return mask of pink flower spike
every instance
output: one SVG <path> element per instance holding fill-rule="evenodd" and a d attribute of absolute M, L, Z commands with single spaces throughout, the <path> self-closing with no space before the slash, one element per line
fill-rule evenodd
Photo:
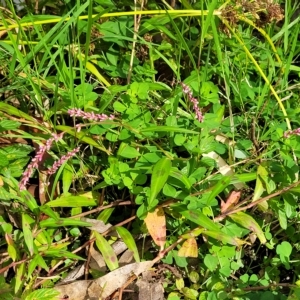
<path fill-rule="evenodd" d="M 30 178 L 34 171 L 34 169 L 38 169 L 39 165 L 39 162 L 41 162 L 46 151 L 49 151 L 53 142 L 58 140 L 62 138 L 64 133 L 60 133 L 62 134 L 52 134 L 53 137 L 47 140 L 45 144 L 46 145 L 40 145 L 38 151 L 35 156 L 31 161 L 22 175 L 22 177 L 19 184 L 19 187 L 21 191 L 26 189 L 26 186 Z"/>
<path fill-rule="evenodd" d="M 297 135 L 300 136 L 300 128 L 296 128 L 298 129 L 290 130 L 286 131 L 284 134 L 284 138 L 288 138 L 293 135 Z"/>
<path fill-rule="evenodd" d="M 93 112 L 85 112 L 80 109 L 74 108 L 68 110 L 68 114 L 72 117 L 81 117 L 84 119 L 88 119 L 92 121 L 97 121 L 113 120 L 114 118 L 114 116 L 112 115 L 108 116 L 104 114 L 96 114 Z"/>
<path fill-rule="evenodd" d="M 79 152 L 80 148 L 78 147 L 69 152 L 65 155 L 63 155 L 60 159 L 55 162 L 54 162 L 53 166 L 46 171 L 47 175 L 51 175 L 55 173 L 59 167 L 63 164 L 68 160 L 74 156 Z"/>
<path fill-rule="evenodd" d="M 196 117 L 199 122 L 203 122 L 204 121 L 204 117 L 198 105 L 198 101 L 197 99 L 193 97 L 192 91 L 190 87 L 182 82 L 180 83 L 183 89 L 183 93 L 187 95 L 189 100 L 193 103 L 193 108 L 196 114 Z"/>

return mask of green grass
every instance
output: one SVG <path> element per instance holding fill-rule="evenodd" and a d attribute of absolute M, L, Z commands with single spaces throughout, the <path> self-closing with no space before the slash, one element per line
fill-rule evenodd
<path fill-rule="evenodd" d="M 8 1 L 6 9 L 1 9 L 0 72 L 0 199 L 1 203 L 0 226 L 0 299 L 60 299 L 65 295 L 83 300 L 88 290 L 88 279 L 97 282 L 96 293 L 102 300 L 110 296 L 118 297 L 127 283 L 136 281 L 143 271 L 151 267 L 155 270 L 164 268 L 159 277 L 166 299 L 296 299 L 300 298 L 299 219 L 299 111 L 299 19 L 294 1 L 282 1 L 276 4 L 266 1 L 178 1 L 176 7 L 155 0 L 139 3 L 116 1 L 76 1 L 55 4 L 46 1 L 37 8 L 29 6 L 18 12 Z M 74 283 L 59 284 L 74 268 L 84 264 L 84 270 Z M 132 257 L 123 264 L 122 254 L 115 249 L 117 241 L 123 241 L 125 251 Z M 195 114 L 195 101 L 204 116 L 204 122 L 198 122 Z M 103 266 L 92 264 L 93 258 L 102 256 Z M 46 172 L 56 161 L 57 171 L 52 175 Z M 20 181 L 28 178 L 25 190 L 20 189 Z M 34 166 L 35 170 L 27 177 L 26 168 Z M 119 284 L 110 278 L 115 274 L 120 279 Z M 68 110 L 79 109 L 73 117 Z M 191 89 L 191 94 L 184 90 L 185 84 Z M 45 149 L 52 137 L 56 140 Z M 79 146 L 79 152 L 71 152 Z"/>

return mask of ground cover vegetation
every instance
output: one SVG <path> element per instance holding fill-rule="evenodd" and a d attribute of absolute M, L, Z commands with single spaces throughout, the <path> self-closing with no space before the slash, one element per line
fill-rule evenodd
<path fill-rule="evenodd" d="M 133 1 L 91 0 L 2 2 L 0 28 L 0 253 L 0 299 L 138 299 L 173 299 L 300 299 L 299 164 L 300 153 L 299 92 L 300 17 L 298 1 L 246 0 L 179 1 L 137 0 Z"/>

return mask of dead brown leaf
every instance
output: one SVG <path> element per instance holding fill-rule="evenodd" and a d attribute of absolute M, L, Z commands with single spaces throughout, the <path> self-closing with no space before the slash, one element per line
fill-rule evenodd
<path fill-rule="evenodd" d="M 60 293 L 59 297 L 63 297 L 68 296 L 69 299 L 76 300 L 103 300 L 112 294 L 116 290 L 122 287 L 132 275 L 138 276 L 152 267 L 154 263 L 153 261 L 147 261 L 143 262 L 130 264 L 115 270 L 111 272 L 106 275 L 94 280 L 82 280 L 76 281 L 66 285 L 55 286 L 55 290 L 56 290 Z"/>
<path fill-rule="evenodd" d="M 160 247 L 162 251 L 163 250 L 165 242 L 166 242 L 166 220 L 163 208 L 156 208 L 154 212 L 148 212 L 147 216 L 144 221 L 151 236 L 156 245 Z"/>
<path fill-rule="evenodd" d="M 221 202 L 221 212 L 222 214 L 229 210 L 231 208 L 238 203 L 239 200 L 241 196 L 241 191 L 234 191 L 233 189 L 227 198 L 226 202 L 222 201 Z"/>

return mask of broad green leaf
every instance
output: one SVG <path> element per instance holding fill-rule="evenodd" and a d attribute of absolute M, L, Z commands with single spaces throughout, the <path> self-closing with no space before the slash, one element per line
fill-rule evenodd
<path fill-rule="evenodd" d="M 70 226 L 92 226 L 92 224 L 78 220 L 74 219 L 62 219 L 64 218 L 57 219 L 53 219 L 49 218 L 49 219 L 41 221 L 40 223 L 40 227 L 42 228 L 51 227 L 57 228 L 55 227 Z"/>
<path fill-rule="evenodd" d="M 22 216 L 22 227 L 24 236 L 24 240 L 27 247 L 30 253 L 30 255 L 33 255 L 34 251 L 33 244 L 33 239 L 32 230 L 30 224 L 32 223 L 32 219 L 28 215 L 23 213 Z"/>
<path fill-rule="evenodd" d="M 253 202 L 259 199 L 265 190 L 264 183 L 265 185 L 263 178 L 267 179 L 268 173 L 267 169 L 261 165 L 259 165 L 257 171 L 256 182 L 254 194 L 252 201 Z M 258 206 L 262 211 L 266 211 L 268 209 L 268 205 L 267 201 L 266 201 L 259 203 Z"/>
<path fill-rule="evenodd" d="M 155 164 L 152 172 L 150 190 L 150 195 L 148 205 L 151 207 L 152 202 L 155 200 L 158 194 L 161 190 L 165 184 L 169 176 L 171 169 L 171 163 L 170 159 L 164 157 L 161 159 Z"/>
<path fill-rule="evenodd" d="M 290 243 L 285 241 L 281 242 L 283 243 L 277 245 L 276 249 L 276 253 L 280 255 L 281 256 L 285 257 L 289 257 L 291 255 L 292 251 L 292 247 Z"/>
<path fill-rule="evenodd" d="M 178 278 L 177 280 L 176 278 L 175 285 L 176 283 L 176 287 L 179 291 L 180 290 L 184 287 L 185 284 L 183 278 Z"/>
<path fill-rule="evenodd" d="M 16 121 L 10 120 L 3 120 L 1 121 L 0 122 L 0 132 L 3 131 L 8 130 L 12 130 L 18 128 L 21 124 L 21 123 Z"/>
<path fill-rule="evenodd" d="M 207 201 L 208 205 L 214 200 L 216 196 L 220 194 L 230 183 L 231 179 L 231 177 L 225 176 L 220 180 L 219 180 L 217 184 L 213 187 L 211 193 L 210 191 L 209 197 Z"/>
<path fill-rule="evenodd" d="M 50 207 L 79 207 L 96 206 L 97 204 L 96 200 L 92 198 L 83 196 L 76 196 L 70 195 L 72 196 L 63 196 L 55 200 L 49 202 L 46 204 Z"/>
<path fill-rule="evenodd" d="M 19 144 L 15 144 L 1 148 L 0 149 L 0 154 L 4 154 L 9 161 L 18 160 L 16 159 L 22 158 L 26 158 L 26 162 L 28 159 L 28 155 L 33 149 L 31 146 Z"/>
<path fill-rule="evenodd" d="M 249 230 L 254 232 L 257 236 L 262 244 L 264 244 L 266 243 L 266 239 L 262 230 L 258 223 L 253 219 L 253 217 L 243 212 L 238 212 L 236 213 L 228 216 L 234 221 L 243 227 L 248 229 Z"/>
<path fill-rule="evenodd" d="M 207 268 L 211 271 L 214 271 L 217 266 L 218 266 L 219 262 L 218 258 L 217 257 L 210 254 L 206 254 L 208 255 L 205 255 L 204 259 L 204 263 Z"/>
<path fill-rule="evenodd" d="M 132 147 L 127 144 L 122 142 L 117 153 L 117 155 L 125 158 L 129 158 L 130 159 L 139 157 L 141 154 L 135 149 L 137 148 Z"/>
<path fill-rule="evenodd" d="M 94 236 L 95 234 L 96 240 L 96 244 L 102 255 L 110 271 L 112 271 L 118 268 L 119 266 L 117 257 L 112 247 L 102 235 L 95 231 L 93 231 Z"/>
<path fill-rule="evenodd" d="M 126 228 L 119 226 L 115 228 L 117 232 L 120 236 L 128 248 L 130 250 L 133 252 L 134 258 L 136 262 L 140 262 L 140 259 L 137 247 L 134 239 L 131 234 Z"/>
<path fill-rule="evenodd" d="M 198 298 L 199 292 L 196 290 L 191 288 L 185 287 L 181 290 L 181 292 L 185 297 L 187 299 L 193 300 L 197 300 Z"/>
<path fill-rule="evenodd" d="M 285 268 L 289 270 L 290 268 L 290 256 L 292 252 L 292 246 L 289 242 L 285 241 L 284 240 L 281 244 L 277 245 L 276 250 L 276 252 L 280 257 L 281 262 L 285 265 Z"/>
<path fill-rule="evenodd" d="M 286 214 L 283 210 L 279 209 L 278 212 L 279 222 L 282 229 L 286 230 L 287 228 L 287 219 Z"/>

